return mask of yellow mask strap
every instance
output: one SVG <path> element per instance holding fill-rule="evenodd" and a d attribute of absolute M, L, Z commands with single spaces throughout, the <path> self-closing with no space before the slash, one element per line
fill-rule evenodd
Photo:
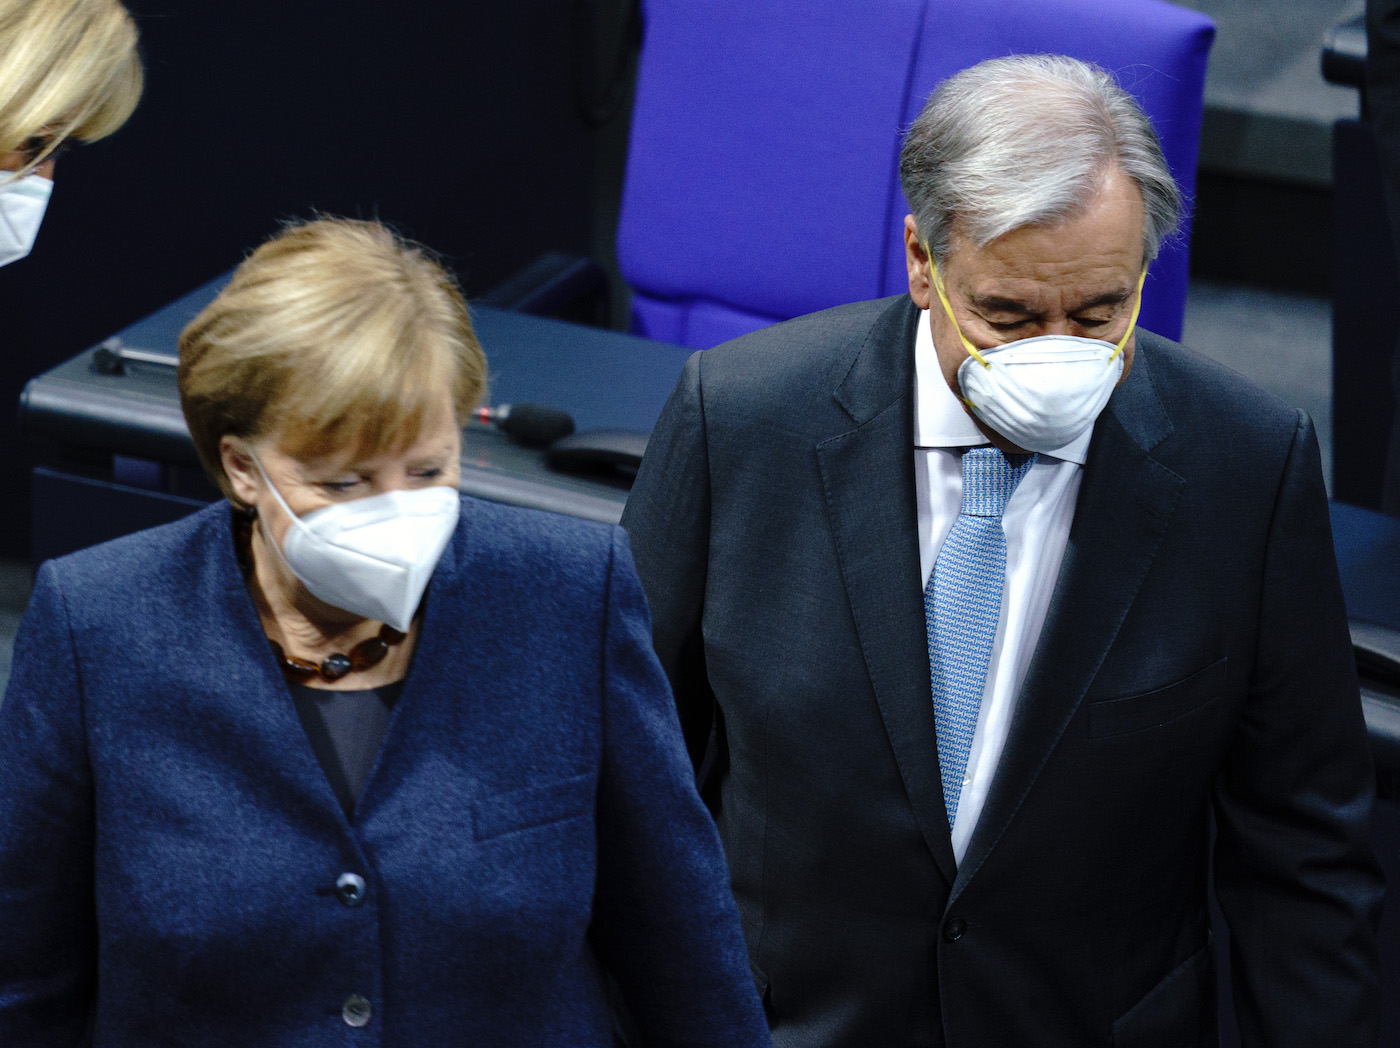
<path fill-rule="evenodd" d="M 954 315 L 935 262 L 925 242 L 924 247 L 930 268 L 931 282 L 946 313 L 952 323 L 962 343 L 972 358 L 985 367 L 990 367 L 989 363 L 977 348 L 962 331 Z M 1114 351 L 1109 357 L 1110 362 L 1117 358 L 1122 352 L 1135 329 L 1142 305 L 1142 292 L 1145 282 L 1147 269 L 1144 265 L 1135 292 L 1135 301 L 1128 329 L 1116 345 Z"/>
<path fill-rule="evenodd" d="M 974 344 L 963 333 L 953 313 L 936 265 L 926 243 L 924 247 L 929 262 L 931 282 L 959 338 L 971 357 L 985 367 L 990 368 L 990 364 Z"/>
<path fill-rule="evenodd" d="M 1136 299 L 1131 316 L 1128 328 L 1124 335 L 1117 344 L 1109 359 L 1110 363 L 1117 358 L 1122 352 L 1133 333 L 1139 316 L 1142 303 L 1142 291 L 1144 286 L 1147 269 L 1145 265 L 1140 276 L 1135 295 Z"/>

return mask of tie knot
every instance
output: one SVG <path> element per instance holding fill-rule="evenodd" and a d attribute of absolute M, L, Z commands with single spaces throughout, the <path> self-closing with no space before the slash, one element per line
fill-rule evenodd
<path fill-rule="evenodd" d="M 1032 454 L 1006 455 L 998 449 L 988 446 L 980 446 L 964 450 L 961 460 L 963 485 L 961 513 L 965 515 L 1000 518 L 1017 486 L 1037 457 Z"/>

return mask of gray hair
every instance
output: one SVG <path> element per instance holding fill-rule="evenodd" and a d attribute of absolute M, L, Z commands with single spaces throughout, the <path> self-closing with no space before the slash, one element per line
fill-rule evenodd
<path fill-rule="evenodd" d="M 1140 188 L 1145 208 L 1144 261 L 1150 261 L 1181 221 L 1182 196 L 1167 166 L 1155 130 L 1137 102 L 1100 67 L 1060 55 L 1026 55 L 988 60 L 950 77 L 934 91 L 905 138 L 900 157 L 900 179 L 922 237 L 937 262 L 946 262 L 955 229 L 980 247 L 1012 230 L 1032 224 L 1054 224 L 1075 216 L 1094 198 L 1108 169 L 1116 166 Z"/>

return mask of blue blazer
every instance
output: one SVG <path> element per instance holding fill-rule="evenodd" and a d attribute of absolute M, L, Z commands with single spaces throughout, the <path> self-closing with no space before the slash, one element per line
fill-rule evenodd
<path fill-rule="evenodd" d="M 75 1045 L 89 1027 L 98 1046 L 613 1045 L 608 979 L 614 979 L 648 1045 L 767 1045 L 717 834 L 695 791 L 670 693 L 650 645 L 650 623 L 624 535 L 616 528 L 464 498 L 460 525 L 434 573 L 414 660 L 353 823 L 347 821 L 307 741 L 236 564 L 227 505 L 43 565 L 18 637 L 10 686 L 0 710 L 0 1046 Z M 359 874 L 368 885 L 358 902 L 335 887 L 342 874 Z"/>

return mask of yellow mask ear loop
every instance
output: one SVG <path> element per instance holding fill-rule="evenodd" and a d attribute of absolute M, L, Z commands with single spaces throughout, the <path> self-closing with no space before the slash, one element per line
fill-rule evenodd
<path fill-rule="evenodd" d="M 1145 265 L 1140 276 L 1136 291 L 1136 299 L 1127 331 L 1117 344 L 1109 359 L 1110 363 L 1121 354 L 1134 331 L 1139 316 L 1142 303 L 1142 291 L 1144 286 L 1147 269 Z"/>
<path fill-rule="evenodd" d="M 990 364 L 974 344 L 963 333 L 953 313 L 934 260 L 926 242 L 924 246 L 930 269 L 931 282 L 959 338 L 971 357 L 985 367 L 990 368 Z"/>

